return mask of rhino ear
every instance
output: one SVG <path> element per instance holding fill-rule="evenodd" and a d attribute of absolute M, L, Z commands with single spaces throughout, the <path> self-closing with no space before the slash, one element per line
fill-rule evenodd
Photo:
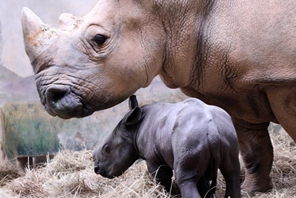
<path fill-rule="evenodd" d="M 125 125 L 130 126 L 137 124 L 141 119 L 142 115 L 142 112 L 140 107 L 136 107 L 132 110 L 125 116 L 124 121 Z"/>
<path fill-rule="evenodd" d="M 129 101 L 129 109 L 131 110 L 135 108 L 136 107 L 138 107 L 138 103 L 137 99 L 135 95 L 131 95 L 133 96 L 130 96 Z"/>

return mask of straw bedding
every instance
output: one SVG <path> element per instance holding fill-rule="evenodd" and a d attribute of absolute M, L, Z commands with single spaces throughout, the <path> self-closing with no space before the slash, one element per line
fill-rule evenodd
<path fill-rule="evenodd" d="M 144 161 L 138 161 L 121 176 L 114 179 L 107 179 L 95 174 L 93 170 L 92 151 L 82 151 L 78 152 L 61 150 L 51 162 L 46 164 L 42 167 L 34 169 L 27 169 L 26 173 L 19 172 L 16 167 L 12 162 L 2 161 L 0 165 L 0 197 L 24 197 L 37 198 L 50 197 L 54 198 L 65 197 L 89 197 L 93 198 L 97 197 L 108 198 L 124 198 L 129 197 L 134 198 L 138 197 L 149 198 L 167 198 L 171 196 L 160 186 L 155 183 L 154 180 L 147 172 L 146 166 Z M 272 141 L 275 148 L 275 153 L 274 162 L 271 175 L 274 189 L 270 192 L 266 193 L 259 193 L 254 197 L 263 198 L 267 198 L 296 197 L 296 149 L 295 144 L 285 132 L 282 130 L 278 132 L 271 132 Z M 220 173 L 218 180 L 217 191 L 217 197 L 222 197 L 225 187 L 223 179 Z M 243 191 L 242 193 L 243 197 L 248 197 Z M 175 198 L 179 198 L 181 196 L 175 196 Z"/>

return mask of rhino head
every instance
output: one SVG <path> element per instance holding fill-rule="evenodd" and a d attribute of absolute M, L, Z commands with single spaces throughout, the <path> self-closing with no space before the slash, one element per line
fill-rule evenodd
<path fill-rule="evenodd" d="M 35 75 L 37 89 L 42 103 L 49 114 L 63 118 L 80 117 L 88 116 L 95 111 L 108 108 L 121 102 L 130 96 L 139 88 L 148 86 L 162 67 L 163 53 L 165 46 L 163 32 L 153 18 L 152 9 L 143 9 L 143 6 L 136 6 L 142 2 L 129 1 L 101 0 L 86 16 L 79 18 L 69 14 L 62 14 L 59 19 L 59 29 L 54 29 L 42 22 L 40 18 L 27 8 L 22 10 L 22 25 L 26 52 L 31 62 Z"/>
<path fill-rule="evenodd" d="M 94 163 L 94 172 L 108 178 L 111 178 L 119 176 L 131 166 L 136 160 L 140 158 L 139 153 L 135 146 L 136 142 L 136 135 L 138 127 L 141 122 L 142 116 L 142 111 L 137 102 L 135 96 L 130 96 L 130 111 L 125 115 L 102 145 L 98 146 L 94 151 L 93 155 Z"/>

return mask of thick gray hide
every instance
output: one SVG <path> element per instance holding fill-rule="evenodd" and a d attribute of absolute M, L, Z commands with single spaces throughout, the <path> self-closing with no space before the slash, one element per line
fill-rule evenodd
<path fill-rule="evenodd" d="M 96 173 L 106 177 L 112 178 L 120 175 L 138 159 L 142 158 L 146 160 L 147 166 L 149 171 L 154 177 L 157 172 L 156 178 L 169 192 L 171 184 L 172 170 L 174 170 L 176 182 L 180 189 L 183 198 L 204 197 L 209 191 L 211 187 L 215 186 L 218 167 L 226 180 L 226 190 L 225 197 L 240 197 L 240 183 L 239 178 L 240 168 L 238 158 L 238 143 L 236 133 L 230 117 L 224 110 L 215 106 L 208 105 L 197 99 L 187 99 L 185 101 L 173 104 L 169 103 L 159 103 L 148 105 L 142 107 L 132 106 L 133 102 L 129 102 L 133 109 L 123 118 L 102 146 L 98 147 L 94 152 L 95 168 Z"/>

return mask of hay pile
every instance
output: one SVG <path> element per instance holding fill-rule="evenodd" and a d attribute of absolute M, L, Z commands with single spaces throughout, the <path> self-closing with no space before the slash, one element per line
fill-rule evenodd
<path fill-rule="evenodd" d="M 162 188 L 154 184 L 153 179 L 146 171 L 146 167 L 143 161 L 138 163 L 133 166 L 121 177 L 110 180 L 95 174 L 93 170 L 92 151 L 85 151 L 77 152 L 64 150 L 57 154 L 55 158 L 49 163 L 42 167 L 35 169 L 27 169 L 26 173 L 19 174 L 15 165 L 9 172 L 3 169 L 11 166 L 7 165 L 0 169 L 0 173 L 2 174 L 2 170 L 7 173 L 6 177 L 4 176 L 2 187 L 0 189 L 0 197 L 51 197 L 56 198 L 63 197 L 102 197 L 106 198 L 123 197 L 156 197 L 163 198 L 168 196 Z M 13 177 L 15 179 L 7 179 Z"/>
<path fill-rule="evenodd" d="M 121 177 L 110 180 L 97 175 L 93 172 L 92 151 L 86 151 L 76 152 L 72 151 L 61 151 L 51 162 L 40 168 L 36 169 L 30 169 L 25 173 L 19 173 L 14 165 L 8 162 L 3 162 L 0 166 L 1 185 L 0 190 L 0 197 L 28 197 L 33 198 L 50 197 L 54 198 L 65 197 L 83 197 L 122 198 L 129 197 L 160 198 L 168 198 L 169 196 L 162 187 L 155 184 L 152 177 L 147 173 L 145 163 L 141 161 L 135 164 L 127 171 Z M 274 189 L 269 193 L 261 194 L 257 194 L 256 197 L 264 198 L 296 197 L 296 154 L 296 149 L 295 145 L 285 132 L 281 131 L 272 134 L 272 138 L 275 149 L 275 160 L 271 175 L 273 182 Z M 222 175 L 220 175 L 218 181 L 217 192 L 218 198 L 223 196 L 225 186 Z M 243 192 L 243 198 L 247 196 Z"/>

